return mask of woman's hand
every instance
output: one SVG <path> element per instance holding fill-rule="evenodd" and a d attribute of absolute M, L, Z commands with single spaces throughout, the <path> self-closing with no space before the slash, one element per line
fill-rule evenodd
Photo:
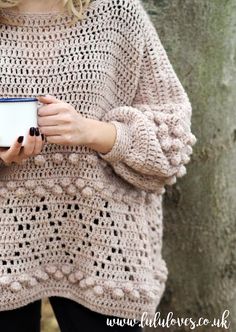
<path fill-rule="evenodd" d="M 50 143 L 60 144 L 65 145 L 82 145 L 86 143 L 86 139 L 85 135 L 87 134 L 86 125 L 86 119 L 75 110 L 73 106 L 68 103 L 62 101 L 51 95 L 47 95 L 45 96 L 37 96 L 38 100 L 46 105 L 41 106 L 38 110 L 38 123 L 40 130 L 46 137 L 46 141 Z"/>
<path fill-rule="evenodd" d="M 14 162 L 20 165 L 23 160 L 40 153 L 45 142 L 40 134 L 39 129 L 37 128 L 32 127 L 30 129 L 26 139 L 26 141 L 23 147 L 22 148 L 23 136 L 21 136 L 12 144 L 10 148 L 6 148 L 2 147 L 0 149 L 0 157 L 3 161 L 5 165 L 9 166 L 10 164 Z"/>
<path fill-rule="evenodd" d="M 73 106 L 58 99 L 50 95 L 36 97 L 41 102 L 48 105 L 43 106 L 38 109 L 38 123 L 40 130 L 46 137 L 47 142 L 52 143 L 66 145 L 84 145 L 98 152 L 105 153 L 109 152 L 113 146 L 116 138 L 116 128 L 114 124 L 84 117 L 75 110 Z"/>

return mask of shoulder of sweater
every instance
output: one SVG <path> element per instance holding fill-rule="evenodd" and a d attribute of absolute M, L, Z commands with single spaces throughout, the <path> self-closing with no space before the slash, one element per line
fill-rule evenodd
<path fill-rule="evenodd" d="M 126 22 L 126 23 L 130 22 L 129 28 L 134 31 L 136 36 L 139 35 L 139 37 L 141 37 L 145 39 L 146 34 L 149 34 L 151 28 L 151 31 L 154 27 L 154 26 L 147 11 L 146 10 L 142 1 L 140 0 L 112 0 L 113 3 L 114 3 L 114 8 L 119 8 L 123 17 Z M 110 3 L 111 1 L 111 0 L 106 0 Z"/>
<path fill-rule="evenodd" d="M 134 50 L 141 54 L 144 42 L 144 35 L 143 30 L 144 22 L 142 12 L 144 10 L 141 3 L 141 0 L 94 0 L 98 3 L 93 7 L 94 9 L 91 14 L 91 18 L 94 16 L 100 22 L 104 22 L 100 25 L 105 27 L 108 29 L 113 30 L 119 32 L 120 37 L 127 41 L 132 46 Z"/>
<path fill-rule="evenodd" d="M 104 5 L 103 9 L 108 9 L 107 13 L 109 16 L 118 12 L 120 17 L 128 24 L 130 22 L 133 27 L 137 30 L 137 28 L 140 28 L 140 32 L 143 28 L 145 17 L 145 10 L 142 3 L 141 4 L 141 0 L 102 0 L 101 2 L 101 6 Z"/>

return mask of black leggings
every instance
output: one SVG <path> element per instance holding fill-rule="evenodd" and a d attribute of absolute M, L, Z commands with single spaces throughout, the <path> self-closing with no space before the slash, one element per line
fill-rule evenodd
<path fill-rule="evenodd" d="M 118 317 L 105 315 L 95 312 L 69 299 L 61 297 L 54 296 L 48 298 L 52 307 L 61 332 L 83 332 L 100 330 L 104 332 L 111 331 L 120 331 L 127 332 L 125 331 L 141 332 L 142 329 L 137 322 L 133 327 L 126 324 L 123 326 L 114 325 L 113 327 L 108 326 L 106 322 L 107 318 L 114 319 Z M 41 308 L 41 300 L 38 300 L 23 307 L 11 310 L 0 312 L 0 323 L 1 331 L 14 332 L 40 332 Z"/>

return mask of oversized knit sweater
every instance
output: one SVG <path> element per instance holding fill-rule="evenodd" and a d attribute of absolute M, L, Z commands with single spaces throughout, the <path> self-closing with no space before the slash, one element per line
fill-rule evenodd
<path fill-rule="evenodd" d="M 191 131 L 191 103 L 170 62 L 154 27 L 140 0 L 94 0 L 85 11 L 83 20 L 69 25 L 73 16 L 66 11 L 57 16 L 53 13 L 17 13 L 9 9 L 2 9 L 0 13 L 0 97 L 33 97 L 39 95 L 49 94 L 71 104 L 82 116 L 106 122 L 112 122 L 116 127 L 115 143 L 109 152 L 103 154 L 85 146 L 70 146 L 46 143 L 39 155 L 30 157 L 21 164 L 5 165 L 1 160 L 0 175 L 0 311 L 17 308 L 44 297 L 59 296 L 71 299 L 100 314 L 140 320 L 144 312 L 152 318 L 164 292 L 168 273 L 167 265 L 162 256 L 162 199 L 166 185 L 173 185 L 177 179 L 186 174 L 186 165 L 189 161 L 196 138 Z"/>

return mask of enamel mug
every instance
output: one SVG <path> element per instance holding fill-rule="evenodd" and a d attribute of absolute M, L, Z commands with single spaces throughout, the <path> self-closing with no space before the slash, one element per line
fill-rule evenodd
<path fill-rule="evenodd" d="M 26 140 L 26 136 L 28 135 L 30 127 L 37 127 L 37 118 L 38 100 L 35 98 L 0 98 L 0 147 L 9 147 L 16 141 L 19 136 L 24 136 L 24 141 L 23 139 L 22 145 L 23 147 Z"/>

